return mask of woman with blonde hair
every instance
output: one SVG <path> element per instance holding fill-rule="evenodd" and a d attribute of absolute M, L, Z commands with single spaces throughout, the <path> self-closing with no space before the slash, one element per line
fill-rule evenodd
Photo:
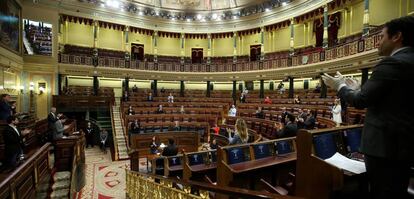
<path fill-rule="evenodd" d="M 241 120 L 240 118 L 236 120 L 234 136 L 232 138 L 231 135 L 231 131 L 228 131 L 229 135 L 229 145 L 239 144 L 243 144 L 248 142 L 248 130 L 246 122 L 242 119 Z"/>

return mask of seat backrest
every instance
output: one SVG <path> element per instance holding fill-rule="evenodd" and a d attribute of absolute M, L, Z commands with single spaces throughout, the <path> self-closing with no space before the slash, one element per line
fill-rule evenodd
<path fill-rule="evenodd" d="M 327 133 L 323 134 L 317 135 L 313 137 L 313 143 L 316 155 L 317 156 L 320 158 L 325 159 L 332 157 L 337 151 L 336 145 L 334 140 L 333 133 Z"/>
<path fill-rule="evenodd" d="M 269 145 L 267 144 L 256 144 L 258 145 L 253 145 L 254 152 L 255 158 L 255 159 L 259 159 L 267 157 L 272 155 L 270 149 Z"/>
<path fill-rule="evenodd" d="M 203 154 L 191 154 L 187 156 L 189 161 L 189 165 L 192 166 L 190 165 L 195 165 L 202 164 L 204 162 L 203 159 Z"/>
<path fill-rule="evenodd" d="M 360 128 L 355 128 L 357 129 L 352 129 L 345 131 L 344 132 L 344 136 L 346 141 L 347 151 L 351 153 L 354 152 L 359 152 L 361 141 L 362 129 Z"/>
<path fill-rule="evenodd" d="M 228 158 L 228 164 L 233 164 L 242 162 L 246 161 L 245 158 L 244 152 L 242 148 L 240 147 L 235 147 L 227 150 Z"/>
<path fill-rule="evenodd" d="M 274 144 L 276 144 L 276 153 L 279 155 L 285 154 L 293 152 L 293 149 L 291 144 L 291 140 L 280 140 L 282 141 L 278 141 Z"/>
<path fill-rule="evenodd" d="M 170 168 L 172 166 L 181 165 L 181 161 L 179 157 L 173 156 L 175 157 L 169 157 L 168 160 Z"/>

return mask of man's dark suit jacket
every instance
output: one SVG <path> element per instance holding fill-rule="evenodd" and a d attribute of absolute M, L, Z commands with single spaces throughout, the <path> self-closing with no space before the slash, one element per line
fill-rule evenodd
<path fill-rule="evenodd" d="M 147 101 L 153 101 L 153 96 L 147 96 Z"/>
<path fill-rule="evenodd" d="M 55 116 L 51 113 L 49 113 L 47 118 L 49 126 L 49 128 L 54 129 L 55 129 L 55 122 L 58 120 L 57 115 Z"/>
<path fill-rule="evenodd" d="M 413 91 L 412 86 L 414 78 L 414 48 L 410 48 L 399 51 L 395 54 L 380 61 L 374 68 L 370 78 L 362 87 L 360 91 L 355 91 L 345 87 L 341 88 L 338 93 L 339 97 L 358 109 L 367 108 L 366 118 L 365 118 L 361 144 L 361 151 L 366 154 L 377 157 L 398 159 L 408 161 L 414 163 L 414 107 L 411 103 L 408 93 Z"/>
<path fill-rule="evenodd" d="M 17 134 L 13 128 L 8 125 L 7 125 L 3 133 L 3 137 L 5 145 L 5 153 L 6 157 L 10 157 L 16 154 L 19 154 L 23 148 L 23 142 L 20 136 L 18 135 Z"/>
<path fill-rule="evenodd" d="M 12 110 L 10 105 L 5 101 L 0 101 L 0 120 L 7 120 L 8 117 L 12 115 L 11 114 Z"/>
<path fill-rule="evenodd" d="M 162 155 L 165 156 L 174 156 L 178 154 L 178 149 L 175 144 L 173 145 L 169 145 L 163 149 Z"/>

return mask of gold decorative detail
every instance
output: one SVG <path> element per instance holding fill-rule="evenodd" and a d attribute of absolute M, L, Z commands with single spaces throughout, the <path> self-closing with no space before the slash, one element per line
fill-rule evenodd
<path fill-rule="evenodd" d="M 199 190 L 199 196 L 197 195 L 191 194 L 191 187 L 186 187 L 182 190 L 173 187 L 171 181 L 167 180 L 162 180 L 158 183 L 152 178 L 147 177 L 139 175 L 139 173 L 133 172 L 126 170 L 126 192 L 129 198 L 136 199 L 134 198 L 141 199 L 147 198 L 158 199 L 209 199 L 209 195 L 208 191 Z"/>

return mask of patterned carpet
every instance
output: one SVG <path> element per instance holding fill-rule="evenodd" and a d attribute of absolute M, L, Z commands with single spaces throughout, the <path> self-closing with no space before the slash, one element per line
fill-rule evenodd
<path fill-rule="evenodd" d="M 129 161 L 111 161 L 110 153 L 104 154 L 100 151 L 98 147 L 94 148 L 89 148 L 85 150 L 86 160 L 86 182 L 84 187 L 79 193 L 78 198 L 87 199 L 109 199 L 114 198 L 119 199 L 126 198 L 125 193 L 125 169 L 130 169 Z M 141 158 L 140 163 L 140 169 L 143 168 L 142 172 L 146 172 L 146 160 Z"/>

